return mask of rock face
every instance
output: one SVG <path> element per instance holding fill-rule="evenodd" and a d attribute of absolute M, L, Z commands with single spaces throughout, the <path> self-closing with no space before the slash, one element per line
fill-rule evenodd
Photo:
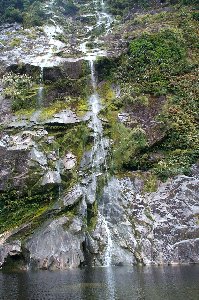
<path fill-rule="evenodd" d="M 101 204 L 101 208 L 106 203 L 104 214 L 105 214 L 111 233 L 111 259 L 113 264 L 119 264 L 134 263 L 138 262 L 146 264 L 168 264 L 191 263 L 199 263 L 199 257 L 198 245 L 199 241 L 199 226 L 198 222 L 199 210 L 199 201 L 198 197 L 199 193 L 199 181 L 197 176 L 190 177 L 186 176 L 177 176 L 176 178 L 160 185 L 159 189 L 155 192 L 150 194 L 142 194 L 138 179 L 131 180 L 128 178 L 120 180 L 113 178 L 110 180 L 108 185 L 104 190 Z M 96 228 L 92 235 L 93 241 L 98 241 L 99 249 L 105 249 L 105 254 L 108 248 L 107 239 L 108 232 L 103 230 L 101 217 L 99 216 L 98 223 Z M 104 254 L 99 251 L 96 256 L 102 261 Z"/>
<path fill-rule="evenodd" d="M 109 59 L 95 61 L 96 57 L 107 55 L 115 58 L 110 67 L 117 61 L 119 55 L 127 50 L 129 42 L 133 39 L 133 26 L 140 26 L 142 22 L 148 27 L 149 16 L 145 19 L 134 22 L 130 15 L 140 9 L 136 4 L 127 18 L 131 19 L 124 35 L 118 29 L 111 31 L 112 16 L 105 12 L 106 4 L 102 1 L 90 1 L 93 5 L 88 5 L 87 1 L 77 1 L 80 12 L 86 11 L 84 16 L 63 18 L 59 22 L 64 25 L 65 34 L 56 25 L 58 17 L 52 7 L 51 13 L 53 26 L 47 25 L 46 30 L 22 29 L 18 24 L 1 27 L 0 40 L 5 41 L 5 45 L 0 42 L 0 78 L 7 72 L 29 75 L 35 80 L 31 96 L 21 96 L 23 101 L 34 100 L 26 103 L 27 112 L 21 112 L 24 103 L 19 102 L 16 107 L 18 114 L 13 111 L 12 101 L 16 101 L 17 97 L 5 98 L 6 93 L 0 94 L 0 225 L 2 225 L 0 239 L 0 269 L 16 260 L 23 261 L 22 268 L 60 270 L 78 267 L 82 265 L 97 265 L 170 264 L 199 263 L 199 167 L 195 165 L 191 176 L 180 175 L 158 185 L 156 192 L 148 193 L 144 192 L 144 180 L 145 172 L 132 172 L 122 178 L 111 177 L 113 149 L 114 137 L 113 123 L 120 122 L 129 128 L 135 128 L 139 125 L 145 132 L 149 146 L 157 146 L 166 136 L 166 129 L 158 118 L 167 103 L 167 96 L 155 96 L 151 94 L 137 96 L 140 87 L 132 86 L 131 105 L 123 106 L 122 91 L 126 87 L 125 81 L 111 85 L 115 95 L 110 92 L 106 80 L 98 85 L 97 81 L 109 77 Z M 155 153 L 150 156 L 150 162 L 157 161 L 163 153 Z M 0 93 L 6 87 L 0 81 Z M 159 5 L 165 1 L 158 1 L 151 1 Z M 116 96 L 115 103 L 108 102 Z M 63 7 L 58 10 L 61 17 Z M 65 40 L 64 44 L 55 37 Z M 80 115 L 89 109 L 85 116 Z M 44 106 L 48 108 L 45 116 Z M 105 99 L 100 104 L 100 97 Z"/>
<path fill-rule="evenodd" d="M 4 245 L 0 245 L 0 269 L 4 264 L 9 256 L 12 257 L 16 256 L 21 255 L 22 252 L 21 247 L 21 242 L 19 241 L 15 241 L 11 243 L 5 243 Z"/>
<path fill-rule="evenodd" d="M 70 124 L 79 123 L 80 121 L 76 115 L 76 114 L 71 111 L 71 110 L 65 110 L 61 112 L 54 115 L 54 117 L 46 122 L 49 125 L 64 124 L 62 125 L 66 124 Z"/>
<path fill-rule="evenodd" d="M 85 64 L 83 60 L 72 61 L 74 62 L 67 61 L 63 62 L 60 66 L 49 67 L 45 67 L 43 71 L 44 71 L 43 76 L 45 81 L 46 80 L 52 81 L 56 81 L 59 79 L 63 79 L 67 77 L 71 78 L 72 79 L 78 79 L 83 76 L 83 72 L 84 64 Z"/>
<path fill-rule="evenodd" d="M 65 216 L 58 219 L 48 223 L 44 224 L 42 228 L 38 232 L 34 234 L 26 244 L 26 248 L 30 253 L 30 267 L 35 268 L 56 270 L 54 269 L 67 269 L 73 267 L 79 267 L 84 260 L 84 257 L 82 249 L 82 243 L 84 238 L 82 234 L 82 223 L 78 218 L 74 218 L 69 226 L 70 220 Z M 64 226 L 67 226 L 67 230 L 64 230 Z"/>
<path fill-rule="evenodd" d="M 16 188 L 21 186 L 24 185 L 24 179 L 27 175 L 28 169 L 28 151 L 24 150 L 21 151 L 17 150 L 8 150 L 4 147 L 0 147 L 0 154 L 1 158 L 0 163 L 0 190 L 6 190 L 7 186 L 8 183 L 12 182 L 12 186 Z M 13 177 L 13 168 L 15 170 L 15 174 Z"/>
<path fill-rule="evenodd" d="M 52 269 L 67 269 L 85 264 L 106 265 L 108 256 L 112 265 L 130 265 L 139 263 L 148 264 L 168 264 L 199 263 L 199 226 L 198 222 L 199 210 L 199 181 L 197 168 L 194 168 L 194 176 L 178 176 L 173 179 L 161 184 L 156 192 L 150 193 L 142 193 L 142 180 L 136 177 L 123 179 L 111 178 L 104 190 L 99 205 L 99 209 L 95 229 L 88 232 L 83 220 L 87 217 L 87 208 L 80 185 L 75 186 L 64 198 L 63 207 L 78 205 L 78 210 L 75 216 L 69 215 L 62 216 L 45 222 L 35 233 L 28 238 L 22 251 L 19 241 L 8 242 L 6 237 L 1 241 L 0 258 L 1 267 L 6 262 L 7 256 L 23 254 L 24 251 L 29 254 L 29 264 L 31 268 Z"/>

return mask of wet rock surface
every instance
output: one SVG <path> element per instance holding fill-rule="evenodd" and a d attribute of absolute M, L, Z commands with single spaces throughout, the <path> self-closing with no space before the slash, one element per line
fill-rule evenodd
<path fill-rule="evenodd" d="M 0 245 L 0 270 L 6 261 L 6 260 L 9 256 L 12 257 L 16 256 L 21 255 L 22 251 L 21 246 L 21 242 L 19 241 L 14 241 L 11 243 L 5 243 L 4 245 Z"/>
<path fill-rule="evenodd" d="M 123 178 L 109 177 L 106 159 L 109 150 L 110 142 L 103 134 L 104 123 L 109 123 L 99 115 L 100 105 L 96 84 L 94 59 L 98 55 L 116 57 L 126 50 L 129 42 L 133 38 L 133 27 L 139 28 L 140 24 L 127 25 L 124 32 L 119 30 L 116 35 L 112 34 L 110 26 L 113 21 L 102 9 L 102 15 L 100 20 L 98 11 L 88 16 L 80 16 L 77 20 L 87 25 L 82 29 L 80 25 L 76 33 L 66 34 L 64 44 L 57 39 L 57 35 L 63 33 L 56 24 L 35 30 L 24 29 L 19 25 L 6 25 L 0 29 L 0 39 L 6 41 L 6 45 L 0 44 L 0 53 L 1 59 L 0 75 L 9 72 L 31 75 L 36 81 L 40 89 L 46 87 L 46 92 L 42 105 L 50 106 L 68 96 L 77 96 L 80 103 L 85 83 L 84 76 L 89 83 L 92 78 L 92 84 L 89 88 L 95 90 L 88 105 L 93 106 L 85 116 L 81 117 L 72 110 L 61 106 L 60 110 L 42 120 L 40 107 L 31 116 L 23 115 L 15 115 L 11 109 L 11 101 L 0 94 L 0 124 L 5 127 L 0 133 L 0 192 L 6 192 L 10 189 L 25 189 L 29 192 L 33 187 L 33 196 L 38 196 L 53 186 L 57 187 L 55 203 L 50 203 L 47 211 L 44 206 L 37 213 L 41 218 L 34 216 L 32 222 L 36 217 L 36 225 L 25 225 L 0 236 L 0 268 L 6 265 L 8 257 L 20 256 L 30 268 L 55 270 L 78 267 L 83 264 L 100 265 L 166 264 L 199 263 L 199 167 L 195 165 L 190 176 L 179 175 L 159 185 L 156 192 L 146 193 L 143 188 L 143 180 L 135 173 Z M 166 96 L 151 97 L 146 104 L 139 101 L 118 114 L 118 121 L 133 129 L 139 124 L 145 130 L 150 147 L 164 138 L 165 132 L 157 118 L 166 102 Z M 71 140 L 76 139 L 76 129 L 67 141 L 69 141 L 61 155 L 59 150 L 62 146 L 63 130 L 66 135 L 70 128 L 87 123 L 92 133 L 88 138 L 94 142 L 93 148 L 83 145 L 83 156 L 79 159 L 75 147 L 71 147 Z M 102 39 L 93 40 L 93 33 L 103 28 L 106 32 Z M 91 66 L 91 73 L 87 74 L 88 60 Z M 150 158 L 154 161 L 158 160 L 158 153 Z M 67 25 L 75 20 L 68 17 Z M 82 128 L 81 137 L 86 139 L 85 134 Z M 90 50 L 85 48 L 90 41 Z M 126 32 L 130 32 L 128 37 L 124 39 Z M 120 97 L 120 90 L 114 93 Z M 80 168 L 78 169 L 78 158 L 80 161 Z M 55 143 L 58 135 L 59 144 Z M 138 8 L 131 12 L 137 12 Z M 75 82 L 77 86 L 71 86 Z M 51 196 L 47 200 L 51 201 Z"/>
<path fill-rule="evenodd" d="M 48 222 L 42 226 L 38 233 L 35 233 L 26 244 L 26 248 L 30 253 L 30 265 L 32 268 L 49 269 L 53 270 L 58 269 L 67 269 L 73 267 L 78 267 L 83 262 L 84 258 L 81 245 L 84 239 L 81 231 L 82 227 L 82 222 L 78 219 L 74 218 L 71 224 L 67 225 L 70 220 L 66 217 L 62 217 L 58 219 L 51 222 Z M 66 228 L 63 228 L 65 224 Z"/>
<path fill-rule="evenodd" d="M 148 194 L 143 194 L 135 180 L 128 178 L 120 180 L 112 178 L 104 191 L 101 204 L 106 203 L 103 213 L 106 215 L 111 233 L 113 243 L 111 251 L 112 264 L 140 263 L 149 264 L 170 264 L 193 263 L 198 263 L 198 245 L 199 227 L 198 223 L 199 205 L 198 172 L 196 176 L 191 177 L 185 176 L 178 176 L 166 183 L 162 183 L 156 192 Z M 103 232 L 99 217 L 98 225 L 92 235 L 93 240 L 98 240 L 100 250 L 107 247 L 106 239 L 107 231 Z M 99 252 L 101 258 L 104 254 Z"/>
<path fill-rule="evenodd" d="M 80 186 L 75 186 L 63 199 L 64 207 L 72 206 L 78 203 L 81 203 L 78 215 L 73 217 L 64 216 L 54 220 L 45 222 L 33 235 L 29 237 L 25 245 L 25 249 L 30 253 L 30 263 L 32 268 L 53 269 L 65 269 L 91 263 L 97 265 L 105 264 L 104 263 L 107 252 L 109 233 L 112 240 L 111 249 L 111 264 L 118 265 L 130 265 L 139 263 L 148 264 L 169 264 L 198 263 L 199 231 L 198 218 L 199 214 L 198 183 L 198 172 L 196 176 L 178 176 L 173 179 L 161 184 L 156 192 L 143 194 L 141 180 L 137 178 L 132 179 L 128 178 L 121 179 L 111 178 L 108 184 L 104 189 L 103 195 L 99 204 L 99 211 L 95 228 L 88 234 L 85 226 L 82 220 L 85 218 L 87 206 L 82 198 L 83 194 Z M 6 257 L 18 248 L 17 253 L 21 251 L 19 245 L 11 242 L 7 243 L 5 238 L 1 244 L 1 265 L 3 265 Z M 102 213 L 106 218 L 110 232 L 107 232 L 107 225 Z"/>

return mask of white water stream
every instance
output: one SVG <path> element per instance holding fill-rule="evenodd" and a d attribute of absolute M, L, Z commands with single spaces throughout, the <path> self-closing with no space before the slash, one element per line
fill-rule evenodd
<path fill-rule="evenodd" d="M 106 55 L 106 53 L 103 49 L 97 48 L 91 50 L 87 48 L 87 43 L 89 42 L 89 38 L 85 39 L 87 40 L 81 43 L 79 48 L 85 55 L 85 59 L 89 61 L 90 70 L 91 76 L 91 81 L 93 92 L 89 99 L 89 103 L 91 111 L 91 120 L 90 127 L 92 128 L 94 140 L 92 149 L 91 153 L 92 166 L 92 170 L 91 181 L 88 187 L 87 186 L 86 196 L 89 203 L 93 203 L 96 199 L 97 184 L 98 178 L 101 175 L 105 172 L 105 177 L 107 177 L 106 155 L 107 155 L 105 140 L 103 137 L 103 129 L 102 122 L 99 115 L 101 108 L 101 100 L 99 95 L 97 91 L 97 81 L 95 71 L 95 62 L 97 57 Z M 100 0 L 100 8 L 98 9 L 98 1 L 93 1 L 97 18 L 98 18 L 96 26 L 104 26 L 105 31 L 105 35 L 110 31 L 110 27 L 112 22 L 112 18 L 109 14 L 105 12 L 105 4 L 103 0 Z M 107 245 L 104 257 L 104 266 L 111 266 L 112 254 L 112 248 L 113 244 L 108 222 L 106 217 L 109 217 L 103 215 L 103 206 L 106 204 L 102 204 L 100 211 L 100 217 L 104 228 L 106 232 L 107 240 Z M 100 44 L 99 38 L 96 38 L 94 42 Z"/>
<path fill-rule="evenodd" d="M 106 12 L 106 6 L 103 0 L 93 0 L 94 13 L 97 18 L 97 23 L 89 28 L 90 35 L 81 41 L 78 48 L 83 54 L 82 58 L 89 62 L 91 78 L 91 82 L 93 93 L 89 98 L 89 103 L 91 114 L 91 118 L 90 127 L 93 131 L 93 138 L 94 140 L 91 155 L 92 166 L 90 182 L 86 188 L 85 195 L 89 203 L 93 203 L 96 199 L 97 185 L 98 177 L 104 173 L 107 178 L 106 153 L 107 155 L 105 140 L 103 136 L 103 128 L 101 119 L 98 117 L 101 109 L 101 100 L 97 90 L 97 82 L 95 68 L 95 62 L 98 56 L 106 56 L 106 52 L 101 45 L 103 44 L 97 36 L 93 42 L 92 37 L 93 30 L 102 28 L 104 37 L 106 35 L 111 31 L 111 25 L 113 21 L 112 17 Z M 61 49 L 64 45 L 56 39 L 56 34 L 60 33 L 61 31 L 60 27 L 56 25 L 56 22 L 52 22 L 55 24 L 43 28 L 49 40 L 50 48 L 46 54 L 38 57 L 33 64 L 35 65 L 39 65 L 41 69 L 40 78 L 40 86 L 38 90 L 38 106 L 42 106 L 44 89 L 43 86 L 43 69 L 48 66 L 55 65 L 54 57 L 54 53 Z M 104 266 L 111 266 L 112 254 L 112 239 L 108 221 L 107 220 L 108 216 L 105 216 L 103 207 L 107 204 L 104 203 L 99 210 L 101 215 L 102 225 L 106 232 L 107 240 L 107 245 L 104 257 Z M 88 43 L 92 43 L 97 45 L 93 50 L 88 47 Z M 52 6 L 53 1 L 51 3 Z"/>

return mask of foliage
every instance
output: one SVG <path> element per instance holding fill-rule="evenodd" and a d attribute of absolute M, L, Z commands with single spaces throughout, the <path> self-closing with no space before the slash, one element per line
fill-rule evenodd
<path fill-rule="evenodd" d="M 15 111 L 28 108 L 32 106 L 35 106 L 35 100 L 36 92 L 33 80 L 31 77 L 25 74 L 21 75 L 13 73 L 9 73 L 5 75 L 4 75 L 2 80 L 3 86 L 4 87 L 3 92 L 5 96 L 11 98 L 12 102 L 12 109 Z"/>
<path fill-rule="evenodd" d="M 98 61 L 99 67 L 97 65 L 100 81 L 106 81 L 111 85 L 116 84 L 120 85 L 120 97 L 107 100 L 104 116 L 108 118 L 112 126 L 117 120 L 118 112 L 126 112 L 134 117 L 129 126 L 147 128 L 148 124 L 147 116 L 154 115 L 153 120 L 163 134 L 159 134 L 161 139 L 154 144 L 134 152 L 131 135 L 128 141 L 128 132 L 133 129 L 127 128 L 121 132 L 113 126 L 107 130 L 113 138 L 113 155 L 116 170 L 139 170 L 150 171 L 153 176 L 157 176 L 162 179 L 182 173 L 188 174 L 192 164 L 196 162 L 199 156 L 198 105 L 199 94 L 198 83 L 198 29 L 197 17 L 192 9 L 183 6 L 178 10 L 174 10 L 170 13 L 166 11 L 154 14 L 137 15 L 133 20 L 127 21 L 126 27 L 122 29 L 124 33 L 128 32 L 129 47 L 128 52 L 115 59 L 103 58 Z M 119 138 L 112 133 L 118 130 Z M 165 99 L 162 103 L 158 104 L 158 99 Z M 156 108 L 153 102 L 159 107 L 155 117 Z M 120 151 L 119 142 L 123 150 Z M 153 131 L 146 134 L 152 135 Z M 132 33 L 131 28 L 129 24 L 132 24 Z M 139 22 L 138 30 L 136 27 Z"/>
<path fill-rule="evenodd" d="M 118 15 L 122 15 L 128 12 L 129 10 L 130 9 L 134 7 L 147 7 L 148 5 L 148 1 L 144 0 L 110 0 L 106 1 L 108 2 L 110 9 L 112 13 Z"/>
<path fill-rule="evenodd" d="M 97 222 L 98 210 L 97 201 L 96 201 L 92 204 L 88 204 L 87 207 L 87 228 L 89 232 L 93 231 L 95 229 Z"/>
<path fill-rule="evenodd" d="M 155 7 L 156 9 L 159 5 L 160 7 L 160 3 L 164 5 L 174 5 L 178 4 L 183 5 L 198 5 L 198 0 L 163 0 L 159 2 L 160 1 L 148 0 L 110 0 L 106 1 L 108 2 L 110 10 L 113 14 L 123 16 L 129 13 L 129 10 L 139 10 L 139 9 Z"/>
<path fill-rule="evenodd" d="M 22 194 L 16 190 L 13 190 L 1 193 L 0 194 L 0 229 L 1 227 L 0 233 L 8 229 L 22 224 L 31 220 L 42 212 L 46 210 L 49 206 L 53 199 L 56 199 L 56 191 L 50 190 L 42 193 L 36 194 L 28 194 L 26 193 Z"/>
<path fill-rule="evenodd" d="M 189 175 L 190 171 L 190 167 L 194 162 L 196 158 L 196 154 L 194 158 L 194 156 L 193 152 L 188 150 L 185 150 L 177 149 L 171 152 L 163 159 L 158 162 L 155 166 L 153 171 L 160 179 L 165 180 L 169 177 L 174 176 L 180 174 L 184 174 Z"/>
<path fill-rule="evenodd" d="M 61 6 L 63 10 L 63 14 L 67 16 L 71 16 L 76 15 L 78 11 L 78 7 L 75 5 L 73 0 L 56 0 L 55 3 L 57 6 Z"/>
<path fill-rule="evenodd" d="M 145 131 L 139 127 L 132 129 L 126 127 L 122 124 L 112 124 L 111 133 L 111 137 L 113 141 L 112 150 L 112 170 L 114 171 L 121 170 L 121 168 L 128 168 L 129 165 L 133 156 L 147 146 L 147 142 L 146 138 Z"/>
<path fill-rule="evenodd" d="M 62 152 L 69 151 L 73 153 L 77 156 L 78 160 L 79 163 L 86 147 L 89 143 L 89 141 L 90 131 L 86 125 L 82 124 L 79 125 L 75 126 L 66 132 L 60 141 L 61 150 Z"/>
<path fill-rule="evenodd" d="M 87 92 L 88 86 L 87 78 L 86 76 L 78 79 L 72 79 L 68 77 L 66 77 L 63 79 L 59 79 L 52 83 L 47 87 L 47 92 L 56 91 L 57 89 L 57 91 L 60 95 L 69 96 L 72 98 L 78 97 L 82 97 L 83 98 L 87 96 Z"/>
<path fill-rule="evenodd" d="M 25 27 L 26 26 L 37 26 L 42 24 L 42 22 L 46 17 L 43 11 L 42 4 L 46 1 L 44 0 L 40 1 L 36 0 L 10 0 L 4 1 L 6 0 L 0 0 L 0 10 L 1 18 L 0 23 L 7 22 L 11 22 L 9 23 L 16 22 L 23 23 Z"/>
<path fill-rule="evenodd" d="M 173 75 L 185 72 L 189 66 L 186 57 L 186 48 L 183 39 L 178 35 L 174 32 L 170 30 L 165 30 L 158 33 L 152 35 L 146 34 L 135 40 L 130 43 L 129 52 L 129 56 L 128 63 L 126 67 L 129 75 L 130 80 L 134 80 L 142 84 L 142 88 L 143 92 L 148 92 L 153 93 L 158 95 L 167 93 L 168 89 L 169 78 Z"/>

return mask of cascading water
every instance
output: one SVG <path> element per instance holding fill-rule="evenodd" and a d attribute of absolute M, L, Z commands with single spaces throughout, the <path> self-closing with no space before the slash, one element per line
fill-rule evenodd
<path fill-rule="evenodd" d="M 43 66 L 41 66 L 40 69 L 40 83 L 37 95 L 37 105 L 38 107 L 42 107 L 43 103 L 44 93 L 43 78 Z"/>
<path fill-rule="evenodd" d="M 88 51 L 86 46 L 87 42 L 83 42 L 80 46 L 86 56 L 85 59 L 89 60 L 90 71 L 91 77 L 91 81 L 93 92 L 89 99 L 89 103 L 91 112 L 91 120 L 90 127 L 92 128 L 94 141 L 91 153 L 92 167 L 91 181 L 88 187 L 87 186 L 86 196 L 89 203 L 93 203 L 96 199 L 97 183 L 99 176 L 105 173 L 105 177 L 107 178 L 107 172 L 106 157 L 107 153 L 105 140 L 103 136 L 103 129 L 102 122 L 99 117 L 99 115 L 101 108 L 101 100 L 99 95 L 97 92 L 97 82 L 95 72 L 95 66 L 96 56 L 105 55 L 102 49 L 96 49 L 92 52 Z M 104 210 L 105 202 L 99 209 L 100 216 L 102 225 L 106 232 L 107 238 L 107 245 L 104 257 L 103 265 L 107 266 L 111 265 L 112 255 L 112 243 L 111 233 L 107 219 L 109 217 L 104 215 Z M 94 3 L 96 10 L 96 14 L 98 17 L 97 27 L 101 24 L 104 25 L 105 30 L 106 30 L 105 34 L 107 34 L 110 29 L 110 27 L 112 20 L 111 16 L 105 12 L 105 5 L 104 1 L 100 1 L 101 8 L 102 9 L 98 10 L 96 0 L 92 3 Z"/>

